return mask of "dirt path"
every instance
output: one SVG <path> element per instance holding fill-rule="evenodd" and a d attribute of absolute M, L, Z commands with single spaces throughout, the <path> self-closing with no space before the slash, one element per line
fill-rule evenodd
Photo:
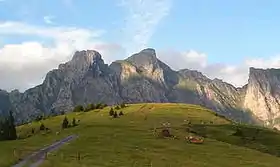
<path fill-rule="evenodd" d="M 45 155 L 49 152 L 53 151 L 59 148 L 64 144 L 68 142 L 77 138 L 79 136 L 75 135 L 70 135 L 72 136 L 69 136 L 44 148 L 28 156 L 19 162 L 15 165 L 11 166 L 14 167 L 23 167 L 31 160 L 35 160 L 33 159 L 37 160 L 31 164 L 30 163 L 30 167 L 37 167 L 44 161 L 45 157 Z"/>

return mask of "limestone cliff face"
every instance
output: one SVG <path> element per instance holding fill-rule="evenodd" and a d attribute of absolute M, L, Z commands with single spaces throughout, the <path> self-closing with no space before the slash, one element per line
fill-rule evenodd
<path fill-rule="evenodd" d="M 119 81 L 120 95 L 124 101 L 129 102 L 169 102 L 166 92 L 168 90 L 168 86 L 171 84 L 170 79 L 167 74 L 172 73 L 172 71 L 175 75 L 173 76 L 176 77 L 176 74 L 166 65 L 156 58 L 156 54 L 154 49 L 146 49 L 136 54 L 135 54 L 123 61 L 118 61 L 111 63 L 110 67 L 115 73 Z"/>
<path fill-rule="evenodd" d="M 5 91 L 0 89 L 0 118 L 2 114 L 3 115 L 7 115 L 8 112 L 11 108 L 12 107 L 9 99 L 9 93 Z"/>
<path fill-rule="evenodd" d="M 261 120 L 265 121 L 266 124 L 272 126 L 279 126 L 280 110 L 280 70 L 278 69 L 269 69 L 265 70 L 261 69 L 250 68 L 250 71 L 248 84 L 244 101 L 244 108 L 246 108 L 250 110 Z"/>
<path fill-rule="evenodd" d="M 274 74 L 264 80 L 275 83 L 272 89 L 259 79 L 257 74 L 251 76 L 248 85 L 238 89 L 233 86 L 218 79 L 211 80 L 198 71 L 190 70 L 186 69 L 178 71 L 174 71 L 167 65 L 158 59 L 154 49 L 149 48 L 141 51 L 124 60 L 115 61 L 109 66 L 104 63 L 100 54 L 96 51 L 91 50 L 81 51 L 77 51 L 69 62 L 59 65 L 58 69 L 54 69 L 47 74 L 43 83 L 22 93 L 15 91 L 8 93 L 4 91 L 0 91 L 0 112 L 4 113 L 9 109 L 15 111 L 17 123 L 21 123 L 32 120 L 39 115 L 56 115 L 65 112 L 71 111 L 75 105 L 102 102 L 109 104 L 116 104 L 122 102 L 130 103 L 149 102 L 178 102 L 196 104 L 204 106 L 237 121 L 248 122 L 255 122 L 255 114 L 262 120 L 273 117 L 274 118 L 278 117 L 275 106 L 278 95 L 276 84 L 279 79 L 275 79 Z M 270 91 L 271 96 L 265 95 L 268 100 L 272 101 L 270 105 L 262 104 L 262 98 L 256 99 L 253 95 L 260 94 L 263 96 Z M 265 108 L 269 114 L 263 114 L 259 107 L 255 107 L 256 102 Z M 244 111 L 244 106 L 255 111 L 249 112 Z"/>
<path fill-rule="evenodd" d="M 76 52 L 73 57 L 72 60 L 64 64 L 59 65 L 59 68 L 51 71 L 47 74 L 43 83 L 22 93 L 15 91 L 11 92 L 9 95 L 10 102 L 13 109 L 16 113 L 16 119 L 19 123 L 29 121 L 40 115 L 56 115 L 65 112 L 71 111 L 76 104 L 84 104 L 96 102 L 104 102 L 111 104 L 121 101 L 121 98 L 118 93 L 117 78 L 104 62 L 98 52 L 89 50 L 85 51 Z"/>

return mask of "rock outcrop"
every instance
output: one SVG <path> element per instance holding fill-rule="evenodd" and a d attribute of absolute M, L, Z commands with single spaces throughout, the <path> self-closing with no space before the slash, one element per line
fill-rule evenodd
<path fill-rule="evenodd" d="M 237 88 L 218 79 L 209 79 L 200 72 L 186 69 L 178 71 L 173 70 L 163 62 L 158 59 L 154 49 L 149 48 L 141 51 L 124 60 L 119 60 L 114 62 L 109 65 L 105 64 L 100 54 L 96 51 L 91 50 L 83 51 L 77 51 L 69 62 L 59 65 L 58 69 L 54 69 L 47 74 L 43 83 L 22 93 L 16 90 L 9 93 L 4 91 L 0 91 L 0 111 L 3 115 L 5 111 L 11 109 L 15 111 L 17 123 L 21 123 L 29 121 L 40 115 L 56 115 L 65 112 L 71 111 L 75 105 L 101 102 L 109 104 L 115 104 L 123 102 L 129 103 L 150 102 L 174 102 L 198 104 L 214 110 L 218 113 L 237 121 L 255 123 L 260 121 L 264 121 L 276 126 L 280 116 L 278 99 L 280 90 L 279 86 L 280 80 L 280 76 L 278 70 L 270 70 L 250 69 L 249 83 L 242 88 Z"/>
<path fill-rule="evenodd" d="M 250 68 L 249 80 L 247 86 L 246 93 L 244 101 L 244 107 L 253 112 L 254 115 L 261 120 L 263 120 L 266 125 L 275 126 L 280 126 L 280 69 L 265 69 L 267 70 L 262 69 Z"/>

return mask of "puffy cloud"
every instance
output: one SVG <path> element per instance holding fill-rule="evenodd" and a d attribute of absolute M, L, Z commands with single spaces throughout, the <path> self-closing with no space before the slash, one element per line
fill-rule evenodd
<path fill-rule="evenodd" d="M 245 85 L 248 81 L 249 69 L 250 67 L 265 68 L 280 68 L 280 56 L 276 55 L 265 59 L 261 58 L 250 58 L 246 59 L 238 64 L 233 65 L 229 64 L 224 64 L 220 63 L 210 64 L 207 59 L 207 55 L 204 53 L 200 53 L 192 50 L 186 52 L 166 51 L 162 51 L 158 53 L 159 58 L 166 63 L 176 70 L 187 68 L 188 69 L 192 69 L 197 70 L 203 72 L 207 76 L 212 79 L 217 78 L 221 79 L 226 82 L 230 83 L 237 87 L 241 87 Z"/>
<path fill-rule="evenodd" d="M 71 59 L 72 55 L 76 50 L 91 49 L 97 49 L 103 56 L 106 62 L 114 60 L 110 55 L 115 55 L 123 50 L 118 44 L 105 43 L 97 39 L 105 32 L 101 30 L 93 30 L 69 27 L 40 27 L 18 22 L 5 22 L 0 24 L 0 34 L 7 35 L 30 35 L 52 39 L 52 44 L 47 45 L 37 41 L 28 41 L 17 44 L 7 44 L 0 48 L 0 76 L 1 80 L 0 85 L 1 89 L 11 90 L 16 88 L 22 91 L 26 89 L 41 83 L 48 71 L 57 67 L 61 63 L 63 63 Z"/>
<path fill-rule="evenodd" d="M 196 51 L 191 50 L 189 51 L 184 52 L 174 51 L 160 51 L 158 54 L 158 55 L 160 59 L 168 64 L 174 69 L 178 70 L 187 68 L 190 69 L 201 69 L 207 66 L 207 55 L 203 53 L 196 52 Z"/>
<path fill-rule="evenodd" d="M 16 22 L 9 21 L 5 22 L 0 22 L 0 35 L 32 35 L 50 38 L 54 39 L 67 40 L 74 40 L 87 39 L 96 37 L 100 37 L 106 31 L 102 30 L 95 30 L 85 29 L 73 27 L 48 27 L 36 26 L 20 22 Z"/>

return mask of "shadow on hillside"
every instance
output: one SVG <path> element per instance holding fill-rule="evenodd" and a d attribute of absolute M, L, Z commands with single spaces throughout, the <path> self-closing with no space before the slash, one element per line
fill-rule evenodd
<path fill-rule="evenodd" d="M 254 126 L 236 125 L 193 125 L 191 128 L 193 132 L 194 132 L 198 135 L 213 139 L 230 144 L 249 148 L 257 150 L 261 152 L 270 154 L 275 156 L 280 157 L 280 133 L 268 129 L 262 128 L 252 127 Z"/>

